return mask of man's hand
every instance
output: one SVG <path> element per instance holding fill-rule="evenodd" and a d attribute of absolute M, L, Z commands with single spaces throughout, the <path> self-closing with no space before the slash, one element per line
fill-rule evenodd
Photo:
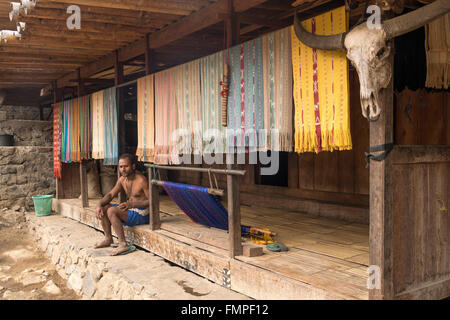
<path fill-rule="evenodd" d="M 124 202 L 119 205 L 119 209 L 123 210 L 127 210 L 131 208 L 130 207 L 128 201 L 126 202 Z"/>
<path fill-rule="evenodd" d="M 100 206 L 99 205 L 96 209 L 96 218 L 100 220 L 102 219 L 104 214 L 103 212 L 103 208 Z"/>

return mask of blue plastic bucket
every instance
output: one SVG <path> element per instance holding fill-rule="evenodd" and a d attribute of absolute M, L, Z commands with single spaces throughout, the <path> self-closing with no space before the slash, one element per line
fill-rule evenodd
<path fill-rule="evenodd" d="M 40 196 L 33 196 L 32 198 L 34 203 L 35 211 L 36 216 L 47 216 L 51 214 L 52 206 L 52 195 L 44 195 Z"/>

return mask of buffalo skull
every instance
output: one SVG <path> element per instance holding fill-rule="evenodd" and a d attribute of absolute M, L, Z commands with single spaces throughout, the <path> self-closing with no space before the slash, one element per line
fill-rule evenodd
<path fill-rule="evenodd" d="M 340 34 L 328 36 L 323 36 L 310 33 L 303 28 L 300 22 L 297 14 L 295 14 L 294 21 L 294 29 L 298 39 L 306 45 L 313 48 L 325 50 L 346 50 L 348 58 L 356 69 L 360 80 L 360 92 L 362 115 L 370 121 L 375 121 L 379 118 L 381 111 L 378 98 L 380 90 L 388 86 L 392 77 L 392 66 L 388 58 L 392 49 L 392 39 L 398 36 L 405 34 L 414 30 L 449 12 L 450 10 L 450 0 L 437 0 L 432 3 L 415 10 L 411 12 L 391 19 L 386 21 L 378 28 L 369 28 L 366 23 L 360 24 L 348 32 Z"/>

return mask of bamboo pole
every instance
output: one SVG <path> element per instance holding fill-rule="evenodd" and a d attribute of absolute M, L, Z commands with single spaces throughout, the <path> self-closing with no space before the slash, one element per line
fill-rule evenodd
<path fill-rule="evenodd" d="M 169 166 L 150 164 L 145 164 L 146 167 L 159 169 L 170 170 L 191 171 L 198 172 L 215 173 L 220 174 L 231 175 L 244 176 L 246 172 L 245 170 L 223 169 L 202 168 L 190 167 L 173 166 Z"/>
<path fill-rule="evenodd" d="M 224 194 L 224 190 L 221 189 L 209 188 L 207 190 L 209 194 L 215 195 L 218 196 L 223 196 Z M 151 180 L 151 183 L 154 185 L 163 187 L 164 183 L 164 181 L 158 180 L 153 180 L 155 179 Z"/>

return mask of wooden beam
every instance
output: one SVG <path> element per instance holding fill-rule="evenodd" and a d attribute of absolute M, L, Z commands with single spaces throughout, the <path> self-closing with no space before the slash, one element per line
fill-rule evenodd
<path fill-rule="evenodd" d="M 167 15 L 167 19 L 162 15 L 158 16 L 151 14 L 139 12 L 130 12 L 132 13 L 124 16 L 124 12 L 129 12 L 131 11 L 112 9 L 115 11 L 111 12 L 104 12 L 106 8 L 97 8 L 97 10 L 91 10 L 96 8 L 94 7 L 79 6 L 82 14 L 82 26 L 86 22 L 92 22 L 105 23 L 117 25 L 116 24 L 134 27 L 139 24 L 143 28 L 156 28 L 159 26 L 153 21 L 157 20 L 164 24 L 170 23 L 170 21 L 179 16 L 175 15 Z M 32 18 L 55 20 L 60 20 L 66 23 L 66 21 L 69 16 L 66 11 L 66 9 L 50 8 L 42 8 L 40 3 L 35 9 L 26 15 L 22 12 L 16 20 L 23 21 L 22 19 L 27 17 Z M 117 14 L 118 10 L 121 14 Z M 113 12 L 117 13 L 114 16 Z"/>
<path fill-rule="evenodd" d="M 155 0 L 138 1 L 130 0 L 105 0 L 101 1 L 91 0 L 39 0 L 39 3 L 59 2 L 60 3 L 89 6 L 95 7 L 120 9 L 159 13 L 164 13 L 184 15 L 188 15 L 192 12 L 197 10 L 202 6 L 206 4 L 207 2 L 203 0 L 192 0 L 179 2 Z"/>
<path fill-rule="evenodd" d="M 266 18 L 259 18 L 251 15 L 245 14 L 247 15 L 240 15 L 240 22 L 246 24 L 264 26 L 278 27 L 279 28 L 284 27 L 285 24 L 282 22 L 274 19 Z"/>
<path fill-rule="evenodd" d="M 53 20 L 36 18 L 31 16 L 20 17 L 20 21 L 26 23 L 26 30 L 31 29 L 33 30 L 38 29 L 42 31 L 53 32 L 57 32 L 86 33 L 94 33 L 108 35 L 112 35 L 116 34 L 124 36 L 128 33 L 131 40 L 137 37 L 142 37 L 147 32 L 154 30 L 156 28 L 144 29 L 136 25 L 134 26 L 122 25 L 118 22 L 114 23 L 107 23 L 87 21 L 82 22 L 82 28 L 79 30 L 68 30 L 65 20 Z M 0 21 L 7 22 L 1 18 Z"/>
<path fill-rule="evenodd" d="M 218 0 L 217 2 L 201 9 L 175 23 L 171 24 L 166 28 L 151 34 L 149 38 L 151 50 L 164 46 L 185 36 L 213 25 L 223 20 L 223 16 L 219 16 L 227 13 L 227 9 L 229 5 L 228 0 Z M 98 61 L 93 62 L 80 69 L 83 77 L 88 77 L 100 71 L 110 68 L 114 65 L 115 53 L 112 53 Z M 130 44 L 125 47 L 118 50 L 119 60 L 122 62 L 130 60 L 145 53 L 145 42 L 141 39 Z M 255 6 L 265 2 L 268 0 L 233 0 L 234 11 L 237 13 L 243 12 Z M 75 78 L 73 74 L 70 74 L 58 79 L 58 86 L 64 86 L 67 80 Z"/>

